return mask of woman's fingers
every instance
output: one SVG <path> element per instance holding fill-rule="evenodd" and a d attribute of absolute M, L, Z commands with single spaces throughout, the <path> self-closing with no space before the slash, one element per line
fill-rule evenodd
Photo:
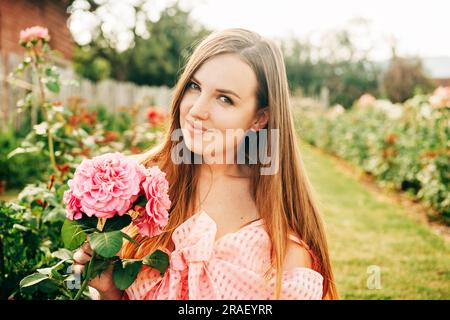
<path fill-rule="evenodd" d="M 85 253 L 91 256 L 92 256 L 93 252 L 90 245 L 89 241 L 86 241 L 82 246 L 81 248 L 83 249 Z"/>
<path fill-rule="evenodd" d="M 73 264 L 72 267 L 72 273 L 81 274 L 83 273 L 84 269 L 84 265 L 77 264 Z"/>
<path fill-rule="evenodd" d="M 75 262 L 75 263 L 83 265 L 90 261 L 91 257 L 88 253 L 81 248 L 74 253 L 73 258 Z"/>

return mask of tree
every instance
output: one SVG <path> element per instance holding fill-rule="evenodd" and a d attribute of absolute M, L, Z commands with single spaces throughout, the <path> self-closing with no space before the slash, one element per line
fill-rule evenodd
<path fill-rule="evenodd" d="M 196 43 L 210 32 L 202 26 L 193 22 L 190 18 L 190 13 L 181 9 L 177 3 L 162 12 L 159 20 L 155 23 L 148 22 L 148 29 L 150 36 L 148 39 L 137 38 L 136 45 L 130 52 L 131 56 L 128 75 L 128 80 L 139 84 L 164 85 L 172 86 L 176 83 L 177 74 Z"/>
<path fill-rule="evenodd" d="M 434 87 L 433 83 L 426 75 L 422 65 L 422 61 L 418 58 L 407 58 L 399 57 L 395 54 L 395 50 L 393 50 L 393 55 L 388 68 L 383 77 L 383 89 L 390 100 L 395 103 L 398 102 L 403 102 L 412 97 L 418 91 L 425 93 L 430 92 Z"/>
<path fill-rule="evenodd" d="M 156 22 L 148 21 L 146 25 L 149 37 L 145 38 L 136 35 L 133 47 L 119 53 L 101 33 L 90 45 L 78 46 L 74 59 L 75 70 L 83 77 L 96 81 L 108 78 L 112 78 L 121 81 L 130 81 L 142 85 L 162 85 L 173 86 L 176 81 L 178 70 L 196 42 L 210 32 L 206 28 L 193 22 L 190 17 L 190 12 L 183 9 L 176 3 L 161 12 L 160 18 Z"/>
<path fill-rule="evenodd" d="M 322 79 L 317 64 L 313 62 L 311 55 L 312 47 L 309 43 L 300 41 L 297 39 L 293 38 L 282 42 L 281 46 L 284 54 L 287 76 L 290 88 L 293 90 L 301 88 L 303 93 L 307 95 L 314 95 L 320 92 L 322 84 Z"/>
<path fill-rule="evenodd" d="M 374 63 L 368 59 L 368 51 L 360 50 L 356 47 L 349 31 L 345 30 L 339 30 L 337 31 L 328 33 L 323 37 L 322 42 L 319 46 L 314 46 L 310 43 L 301 41 L 297 39 L 291 39 L 285 42 L 282 46 L 286 64 L 288 80 L 292 90 L 299 88 L 307 95 L 314 96 L 318 96 L 323 87 L 327 87 L 330 93 L 329 98 L 331 104 L 340 104 L 346 107 L 350 107 L 354 100 L 358 99 L 363 93 L 376 93 L 378 86 L 378 80 L 379 70 Z"/>

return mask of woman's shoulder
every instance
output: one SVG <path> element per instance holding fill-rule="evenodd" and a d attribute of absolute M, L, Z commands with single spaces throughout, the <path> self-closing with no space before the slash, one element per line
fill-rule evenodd
<path fill-rule="evenodd" d="M 301 267 L 312 268 L 312 258 L 310 253 L 306 247 L 303 244 L 296 241 L 289 241 L 287 246 L 284 266 L 286 270 L 292 269 L 297 267 Z"/>
<path fill-rule="evenodd" d="M 304 241 L 293 231 L 288 232 L 288 237 L 289 241 L 286 249 L 285 270 L 296 268 L 305 268 L 316 269 L 317 265 L 317 261 L 316 257 L 314 253 L 310 248 L 308 244 Z"/>

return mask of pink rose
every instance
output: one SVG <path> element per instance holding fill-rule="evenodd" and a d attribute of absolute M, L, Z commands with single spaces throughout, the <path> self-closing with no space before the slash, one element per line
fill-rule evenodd
<path fill-rule="evenodd" d="M 171 203 L 168 194 L 169 184 L 165 177 L 165 173 L 160 170 L 157 166 L 153 166 L 153 167 L 146 169 L 146 178 L 142 184 L 143 189 L 147 200 L 145 211 L 139 210 L 141 214 L 134 221 L 135 225 L 139 228 L 139 232 L 143 235 L 151 237 L 160 234 L 162 230 L 167 224 L 169 216 L 168 211 L 170 209 Z"/>
<path fill-rule="evenodd" d="M 27 29 L 21 31 L 20 34 L 20 43 L 22 43 L 23 44 L 33 40 L 40 40 L 49 41 L 50 39 L 49 33 L 47 28 L 45 28 L 38 26 L 32 26 L 34 27 L 26 28 Z"/>
<path fill-rule="evenodd" d="M 99 218 L 113 218 L 116 214 L 121 216 L 130 209 L 134 201 L 138 198 L 141 188 L 141 184 L 146 178 L 144 166 L 139 164 L 134 160 L 119 153 L 110 153 L 95 157 L 91 160 L 84 160 L 76 169 L 73 179 L 69 180 L 69 185 L 72 196 L 80 200 L 80 210 L 88 216 L 95 216 Z M 77 219 L 78 215 L 73 217 Z"/>
<path fill-rule="evenodd" d="M 66 204 L 66 214 L 69 220 L 77 220 L 82 218 L 82 213 L 80 210 L 80 202 L 78 198 L 74 197 L 70 189 L 64 192 L 64 194 L 63 199 Z"/>

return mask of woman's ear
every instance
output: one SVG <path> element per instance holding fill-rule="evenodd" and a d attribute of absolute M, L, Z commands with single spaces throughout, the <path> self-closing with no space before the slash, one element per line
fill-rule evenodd
<path fill-rule="evenodd" d="M 258 131 L 266 126 L 268 122 L 269 118 L 269 107 L 264 107 L 264 108 L 257 110 L 256 115 L 253 121 L 250 129 L 253 131 Z"/>

